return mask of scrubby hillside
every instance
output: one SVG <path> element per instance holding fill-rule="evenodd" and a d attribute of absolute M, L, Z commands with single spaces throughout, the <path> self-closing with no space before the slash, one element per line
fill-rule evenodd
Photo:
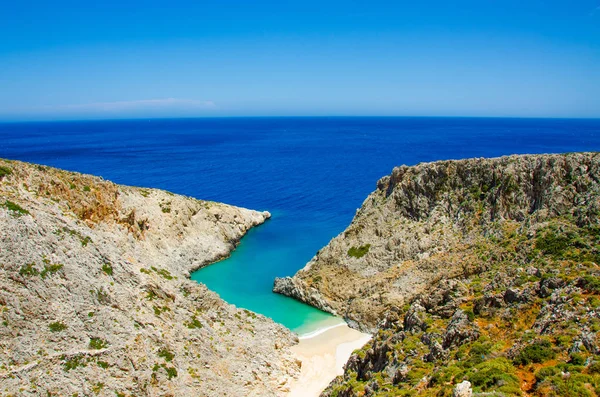
<path fill-rule="evenodd" d="M 249 228 L 264 222 L 268 214 L 171 194 L 165 191 L 119 186 L 96 177 L 13 161 L 0 160 L 0 395 L 126 396 L 239 395 L 282 395 L 298 372 L 298 365 L 288 349 L 296 340 L 289 331 L 262 316 L 230 306 L 205 287 L 187 279 L 191 271 L 227 255 Z"/>
<path fill-rule="evenodd" d="M 373 340 L 349 360 L 344 376 L 337 379 L 323 395 L 329 396 L 414 395 L 451 396 L 453 391 L 468 390 L 495 395 L 594 396 L 600 392 L 600 368 L 597 333 L 600 329 L 600 231 L 598 219 L 600 204 L 600 155 L 589 153 L 576 154 L 525 156 L 438 162 L 394 169 L 392 175 L 379 180 L 377 190 L 367 198 L 349 228 L 315 256 L 293 279 L 277 280 L 276 290 L 347 317 L 354 326 L 377 331 Z"/>

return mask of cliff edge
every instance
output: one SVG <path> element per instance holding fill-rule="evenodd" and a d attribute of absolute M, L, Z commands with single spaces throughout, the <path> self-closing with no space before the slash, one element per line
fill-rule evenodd
<path fill-rule="evenodd" d="M 395 168 L 391 175 L 378 180 L 377 189 L 366 199 L 347 229 L 333 240 L 293 277 L 276 280 L 274 290 L 346 318 L 350 325 L 374 333 L 373 340 L 351 357 L 343 374 L 322 395 L 339 397 L 388 395 L 461 396 L 481 395 L 600 396 L 600 351 L 598 347 L 600 324 L 600 153 L 573 153 L 569 154 L 508 156 L 499 158 L 444 161 Z"/>
<path fill-rule="evenodd" d="M 274 396 L 284 394 L 300 369 L 289 348 L 298 341 L 290 331 L 260 315 L 228 305 L 206 287 L 188 279 L 191 271 L 227 256 L 247 230 L 265 221 L 269 214 L 181 196 L 160 190 L 120 186 L 97 177 L 14 161 L 0 160 L 0 339 L 0 395 L 85 395 L 124 396 L 239 395 Z"/>

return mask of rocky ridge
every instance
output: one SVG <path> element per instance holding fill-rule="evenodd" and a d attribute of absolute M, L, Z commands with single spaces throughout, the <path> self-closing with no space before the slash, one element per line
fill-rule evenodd
<path fill-rule="evenodd" d="M 600 351 L 598 347 L 600 326 L 600 155 L 592 152 L 558 155 L 532 155 L 436 162 L 395 168 L 390 176 L 382 178 L 356 215 L 350 226 L 324 248 L 294 277 L 276 281 L 275 290 L 347 318 L 351 325 L 374 332 L 373 340 L 351 357 L 343 373 L 322 395 L 327 396 L 462 396 L 471 395 L 600 396 Z"/>
<path fill-rule="evenodd" d="M 35 395 L 164 396 L 196 395 L 215 396 L 276 396 L 285 394 L 299 371 L 299 365 L 288 348 L 298 341 L 290 331 L 260 315 L 228 305 L 204 286 L 187 279 L 191 271 L 227 256 L 248 229 L 265 221 L 269 214 L 181 196 L 164 191 L 116 185 L 101 178 L 14 161 L 0 160 L 0 345 L 0 395 L 31 396 Z"/>

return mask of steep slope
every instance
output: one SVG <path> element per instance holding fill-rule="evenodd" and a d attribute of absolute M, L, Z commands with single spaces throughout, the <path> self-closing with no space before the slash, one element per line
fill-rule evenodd
<path fill-rule="evenodd" d="M 349 360 L 343 376 L 334 381 L 324 396 L 452 395 L 468 389 L 498 395 L 565 395 L 592 396 L 600 394 L 598 334 L 600 327 L 600 228 L 598 221 L 600 205 L 600 155 L 591 152 L 560 155 L 535 155 L 439 162 L 394 168 L 392 175 L 379 180 L 376 191 L 366 199 L 348 229 L 330 242 L 295 277 L 277 280 L 275 290 L 346 317 L 352 325 L 376 332 L 373 340 Z"/>
<path fill-rule="evenodd" d="M 300 369 L 288 348 L 297 340 L 288 330 L 259 315 L 230 306 L 205 287 L 187 279 L 191 271 L 228 255 L 248 229 L 265 221 L 269 214 L 176 195 L 160 190 L 120 186 L 96 177 L 13 161 L 0 160 L 0 357 L 0 395 L 100 395 L 111 396 L 252 395 L 269 396 L 282 395 Z"/>

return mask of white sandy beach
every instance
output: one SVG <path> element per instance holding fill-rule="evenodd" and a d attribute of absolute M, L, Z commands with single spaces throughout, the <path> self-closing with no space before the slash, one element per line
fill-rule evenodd
<path fill-rule="evenodd" d="M 337 375 L 343 374 L 343 367 L 353 351 L 361 347 L 371 339 L 371 335 L 354 330 L 344 323 L 327 329 L 322 332 L 317 332 L 305 337 L 300 337 L 300 343 L 292 348 L 292 349 L 302 363 L 302 368 L 300 377 L 291 387 L 288 397 L 317 397 Z"/>

